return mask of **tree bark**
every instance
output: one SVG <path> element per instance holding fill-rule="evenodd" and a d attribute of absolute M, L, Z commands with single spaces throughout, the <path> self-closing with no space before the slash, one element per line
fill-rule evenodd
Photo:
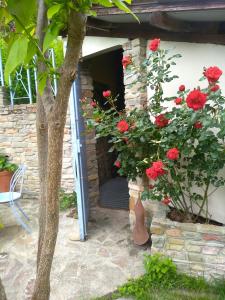
<path fill-rule="evenodd" d="M 59 213 L 59 205 L 58 194 L 61 180 L 64 130 L 69 98 L 71 87 L 75 77 L 81 49 L 85 34 L 86 22 L 86 16 L 71 10 L 68 28 L 68 40 L 65 58 L 61 71 L 58 87 L 58 91 L 53 105 L 49 108 L 49 99 L 46 94 L 40 98 L 43 106 L 40 106 L 38 110 L 38 128 L 40 121 L 47 121 L 48 128 L 46 127 L 48 135 L 42 137 L 39 131 L 38 145 L 39 151 L 39 157 L 40 177 L 45 171 L 45 182 L 40 181 L 43 185 L 41 191 L 44 195 L 45 191 L 47 196 L 40 196 L 43 202 L 41 210 L 45 216 L 44 219 L 45 224 L 40 225 L 39 250 L 38 258 L 37 273 L 32 300 L 48 300 L 50 293 L 50 274 L 57 236 L 58 231 Z M 47 149 L 47 170 L 43 168 L 46 162 L 46 158 L 43 149 Z M 46 118 L 41 116 L 44 108 Z M 46 147 L 46 136 L 48 142 Z M 46 199 L 46 210 L 44 208 Z M 44 220 L 40 219 L 41 223 Z"/>
<path fill-rule="evenodd" d="M 2 283 L 2 282 L 0 277 L 0 300 L 7 300 L 5 292 L 4 287 Z"/>
<path fill-rule="evenodd" d="M 38 268 L 40 257 L 44 236 L 44 232 L 46 220 L 46 208 L 47 186 L 47 175 L 46 170 L 48 154 L 48 127 L 46 115 L 42 100 L 42 96 L 37 92 L 37 103 L 36 124 L 36 128 L 38 151 L 38 157 L 39 179 L 39 185 L 40 189 L 39 200 L 39 237 L 38 241 L 37 264 L 37 268 Z M 42 51 L 42 47 L 45 33 L 44 30 L 47 24 L 47 12 L 44 0 L 39 0 L 38 12 L 37 21 L 37 30 L 36 34 L 38 38 L 39 47 Z M 38 72 L 43 72 L 46 67 L 42 62 L 39 62 L 37 68 Z M 44 91 L 43 97 L 47 97 L 45 89 Z"/>
<path fill-rule="evenodd" d="M 47 187 L 46 183 L 47 179 L 47 175 L 46 170 L 48 150 L 48 126 L 43 106 L 41 99 L 37 99 L 37 110 L 36 129 L 37 133 L 38 155 L 39 178 L 40 193 L 39 196 L 39 237 L 38 241 L 37 264 L 37 268 L 38 268 L 40 257 L 42 247 L 43 243 L 45 226 L 46 220 L 46 207 Z"/>

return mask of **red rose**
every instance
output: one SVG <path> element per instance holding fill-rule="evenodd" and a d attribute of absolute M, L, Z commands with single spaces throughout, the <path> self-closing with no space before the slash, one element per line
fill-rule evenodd
<path fill-rule="evenodd" d="M 218 81 L 223 72 L 217 67 L 215 65 L 214 67 L 210 67 L 206 69 L 203 73 L 206 78 L 207 78 L 210 83 Z"/>
<path fill-rule="evenodd" d="M 164 114 L 161 114 L 155 117 L 155 125 L 156 125 L 161 128 L 167 126 L 169 122 L 169 119 L 166 118 Z"/>
<path fill-rule="evenodd" d="M 176 148 L 172 148 L 168 150 L 166 154 L 166 157 L 171 160 L 177 160 L 179 157 L 179 150 Z"/>
<path fill-rule="evenodd" d="M 132 60 L 130 56 L 124 56 L 122 60 L 122 64 L 124 69 L 126 69 L 127 66 L 132 63 Z"/>
<path fill-rule="evenodd" d="M 161 175 L 165 174 L 165 170 L 163 170 L 164 166 L 163 162 L 161 161 L 157 161 L 152 163 L 152 167 L 156 170 L 159 175 Z"/>
<path fill-rule="evenodd" d="M 161 202 L 166 205 L 170 204 L 171 203 L 171 199 L 169 197 L 165 197 Z"/>
<path fill-rule="evenodd" d="M 199 121 L 198 121 L 194 124 L 194 128 L 199 129 L 201 129 L 203 127 L 201 122 Z"/>
<path fill-rule="evenodd" d="M 183 99 L 179 97 L 180 98 L 176 98 L 175 101 L 174 101 L 176 105 L 180 105 L 181 104 Z"/>
<path fill-rule="evenodd" d="M 209 89 L 213 92 L 215 92 L 220 89 L 220 86 L 216 84 L 216 85 L 213 86 Z"/>
<path fill-rule="evenodd" d="M 149 178 L 153 180 L 156 180 L 158 176 L 159 176 L 157 171 L 152 167 L 151 167 L 147 169 L 146 170 L 146 174 L 148 177 Z"/>
<path fill-rule="evenodd" d="M 94 109 L 97 105 L 97 104 L 93 99 L 90 104 Z"/>
<path fill-rule="evenodd" d="M 117 125 L 117 129 L 122 133 L 126 132 L 127 130 L 128 132 L 129 127 L 128 123 L 124 120 L 122 120 L 118 122 Z"/>
<path fill-rule="evenodd" d="M 185 85 L 180 85 L 179 88 L 180 93 L 181 92 L 185 91 Z"/>
<path fill-rule="evenodd" d="M 117 159 L 114 163 L 114 165 L 118 168 L 122 167 L 121 166 L 121 162 L 118 160 Z"/>
<path fill-rule="evenodd" d="M 158 179 L 156 178 L 163 175 L 167 172 L 163 169 L 164 167 L 164 165 L 162 161 L 155 161 L 157 162 L 153 162 L 151 167 L 147 169 L 146 170 L 146 174 L 150 179 L 154 180 Z"/>
<path fill-rule="evenodd" d="M 103 91 L 103 97 L 105 97 L 106 98 L 111 96 L 111 91 L 109 90 L 105 90 L 107 91 Z"/>
<path fill-rule="evenodd" d="M 149 49 L 154 52 L 158 50 L 160 43 L 160 39 L 156 39 L 158 38 L 154 39 L 151 41 L 150 41 L 149 45 Z"/>
<path fill-rule="evenodd" d="M 189 108 L 191 108 L 196 111 L 203 108 L 205 104 L 207 99 L 207 95 L 203 93 L 199 90 L 197 89 L 195 89 L 192 91 L 187 95 L 186 102 Z"/>

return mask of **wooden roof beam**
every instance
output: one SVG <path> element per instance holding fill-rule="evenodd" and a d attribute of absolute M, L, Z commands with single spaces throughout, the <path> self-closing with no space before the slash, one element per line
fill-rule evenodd
<path fill-rule="evenodd" d="M 163 12 L 154 12 L 149 15 L 149 20 L 151 25 L 164 30 L 175 32 L 197 32 L 202 33 L 200 32 L 206 33 L 204 32 L 211 33 L 217 33 L 221 24 L 218 22 L 192 22 L 180 20 L 174 18 L 169 16 L 167 13 Z"/>
<path fill-rule="evenodd" d="M 225 1 L 223 0 L 166 0 L 155 0 L 143 1 L 133 0 L 132 5 L 129 6 L 135 14 L 147 13 L 152 12 L 159 12 L 157 11 L 166 12 L 187 11 L 206 10 L 225 9 Z M 124 12 L 119 10 L 116 8 L 107 8 L 96 6 L 95 8 L 99 16 L 111 15 L 118 14 L 124 14 Z"/>
<path fill-rule="evenodd" d="M 139 25 L 131 23 L 132 24 L 123 24 L 115 28 L 110 29 L 106 32 L 107 31 L 100 31 L 93 28 L 87 28 L 87 36 L 99 36 L 123 38 L 133 39 L 138 38 L 152 39 L 153 38 L 159 38 L 162 40 L 171 41 L 201 43 L 209 43 L 216 44 L 225 45 L 225 34 L 210 34 L 206 32 L 205 33 L 187 32 L 173 32 L 167 31 L 154 27 L 149 24 L 141 24 Z"/>

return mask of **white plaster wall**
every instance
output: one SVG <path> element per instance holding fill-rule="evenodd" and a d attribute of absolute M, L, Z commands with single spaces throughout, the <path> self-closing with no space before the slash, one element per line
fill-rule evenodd
<path fill-rule="evenodd" d="M 202 78 L 203 67 L 218 66 L 224 73 L 220 80 L 220 85 L 223 92 L 225 95 L 225 46 L 222 45 L 204 44 L 188 43 L 180 42 L 174 42 L 162 41 L 160 47 L 166 49 L 171 49 L 170 53 L 173 54 L 180 53 L 182 56 L 182 58 L 176 59 L 177 65 L 173 67 L 174 73 L 180 77 L 170 83 L 165 84 L 166 93 L 170 96 L 175 95 L 180 84 L 185 84 L 186 87 L 192 89 L 197 86 L 204 87 L 207 85 L 206 81 L 200 82 L 198 81 L 201 76 Z"/>
<path fill-rule="evenodd" d="M 116 38 L 104 37 L 86 36 L 82 47 L 82 57 L 83 57 L 108 49 L 112 48 L 116 46 L 121 46 L 128 41 L 128 39 L 122 38 Z"/>
<path fill-rule="evenodd" d="M 207 85 L 206 81 L 200 82 L 198 81 L 201 76 L 202 78 L 203 67 L 217 66 L 224 72 L 220 80 L 220 86 L 223 93 L 225 96 L 225 46 L 220 45 L 206 44 L 202 44 L 179 42 L 161 41 L 160 47 L 166 49 L 170 49 L 170 55 L 178 53 L 182 55 L 182 58 L 176 59 L 177 66 L 173 66 L 173 72 L 180 77 L 169 83 L 164 84 L 164 90 L 166 96 L 176 96 L 178 88 L 181 84 L 185 85 L 187 89 L 192 89 L 197 86 L 204 87 Z M 209 207 L 213 219 L 225 224 L 225 187 L 218 189 L 210 198 Z M 225 177 L 225 171 L 224 169 L 221 175 Z M 148 96 L 150 96 L 151 91 L 148 89 Z"/>

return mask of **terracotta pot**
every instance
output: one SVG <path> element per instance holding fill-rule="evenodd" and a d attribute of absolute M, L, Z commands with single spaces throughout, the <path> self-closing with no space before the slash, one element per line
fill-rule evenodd
<path fill-rule="evenodd" d="M 8 171 L 1 171 L 0 174 L 0 192 L 8 192 L 10 188 L 10 181 L 12 177 L 13 173 Z"/>
<path fill-rule="evenodd" d="M 145 211 L 141 200 L 139 198 L 135 205 L 134 209 L 136 220 L 133 232 L 133 237 L 134 243 L 138 245 L 142 245 L 146 243 L 149 239 L 149 235 L 146 228 L 145 223 Z"/>

